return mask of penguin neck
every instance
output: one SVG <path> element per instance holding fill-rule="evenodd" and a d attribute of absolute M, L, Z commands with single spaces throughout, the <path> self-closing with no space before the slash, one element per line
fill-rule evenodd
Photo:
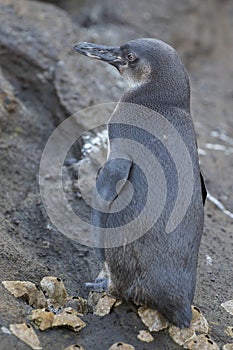
<path fill-rule="evenodd" d="M 184 110 L 190 114 L 190 91 L 189 82 L 186 78 L 185 82 L 175 81 L 171 81 L 169 78 L 169 84 L 166 78 L 156 78 L 158 79 L 151 81 L 134 85 L 124 93 L 121 99 L 121 102 L 125 102 L 139 104 L 157 111 L 161 111 L 165 108 L 179 108 Z"/>

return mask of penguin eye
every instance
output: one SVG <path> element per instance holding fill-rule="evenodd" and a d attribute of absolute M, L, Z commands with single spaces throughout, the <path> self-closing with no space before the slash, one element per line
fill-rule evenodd
<path fill-rule="evenodd" d="M 129 53 L 127 56 L 128 61 L 131 62 L 135 61 L 136 60 L 136 56 L 132 53 Z"/>

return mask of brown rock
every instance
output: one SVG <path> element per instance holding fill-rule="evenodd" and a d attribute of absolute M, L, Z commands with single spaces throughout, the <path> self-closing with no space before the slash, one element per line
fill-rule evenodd
<path fill-rule="evenodd" d="M 221 304 L 221 305 L 226 311 L 232 315 L 233 315 L 233 300 L 228 300 L 230 301 L 227 301 Z"/>
<path fill-rule="evenodd" d="M 51 312 L 44 309 L 36 309 L 38 310 L 33 310 L 31 315 L 29 317 L 30 320 L 42 331 L 52 328 L 54 319 L 54 314 Z"/>
<path fill-rule="evenodd" d="M 173 325 L 169 327 L 169 334 L 173 341 L 178 344 L 181 345 L 183 345 L 191 339 L 195 337 L 196 335 L 195 331 L 191 328 L 187 328 L 181 329 Z"/>
<path fill-rule="evenodd" d="M 34 283 L 27 281 L 3 281 L 2 283 L 6 289 L 7 288 L 16 298 L 21 297 L 23 297 L 29 305 L 34 307 L 37 308 L 42 308 L 46 307 L 47 303 L 43 293 L 42 291 L 38 289 Z"/>
<path fill-rule="evenodd" d="M 86 326 L 86 323 L 79 318 L 78 315 L 79 315 L 76 311 L 71 308 L 65 308 L 62 313 L 59 314 L 54 316 L 54 321 L 53 319 L 52 327 L 65 327 L 70 328 L 76 332 L 80 331 L 80 330 Z"/>
<path fill-rule="evenodd" d="M 138 339 L 144 342 L 147 342 L 148 343 L 153 341 L 154 339 L 150 332 L 145 330 L 140 330 L 138 335 L 137 336 Z"/>
<path fill-rule="evenodd" d="M 128 344 L 121 342 L 119 342 L 114 344 L 108 349 L 111 350 L 134 350 L 136 349 L 132 346 Z"/>
<path fill-rule="evenodd" d="M 138 310 L 138 313 L 143 323 L 148 327 L 150 331 L 154 331 L 157 332 L 159 331 L 167 328 L 169 324 L 168 322 L 157 310 L 151 309 L 145 306 L 141 306 Z"/>
<path fill-rule="evenodd" d="M 225 332 L 229 337 L 233 338 L 233 327 L 230 326 L 226 328 L 228 329 L 225 330 Z"/>
<path fill-rule="evenodd" d="M 192 307 L 192 318 L 190 328 L 197 332 L 204 333 L 208 333 L 208 329 L 209 329 L 207 320 L 206 319 L 197 307 L 193 306 Z"/>
<path fill-rule="evenodd" d="M 110 313 L 111 310 L 116 301 L 116 299 L 109 296 L 105 294 L 99 299 L 99 300 L 97 304 L 95 309 L 94 314 L 102 317 Z"/>
<path fill-rule="evenodd" d="M 32 327 L 33 326 L 28 325 L 25 323 L 21 324 L 11 324 L 10 327 L 10 331 L 17 337 L 27 344 L 34 350 L 42 350 L 42 347 L 38 338 Z"/>
<path fill-rule="evenodd" d="M 80 314 L 75 310 L 70 307 L 63 309 L 63 311 L 59 314 L 55 314 L 51 312 L 44 309 L 40 309 L 36 310 L 33 311 L 30 317 L 30 320 L 35 323 L 36 326 L 42 331 L 46 330 L 50 328 L 59 327 L 64 327 L 69 328 L 77 332 L 79 331 L 86 326 L 85 322 L 84 322 L 79 318 Z"/>
<path fill-rule="evenodd" d="M 73 344 L 75 345 L 71 345 L 65 348 L 64 350 L 86 350 L 84 348 L 77 344 Z"/>
<path fill-rule="evenodd" d="M 186 349 L 193 350 L 220 350 L 220 349 L 217 344 L 213 341 L 211 339 L 208 335 L 203 334 L 199 335 L 198 335 L 192 338 L 193 339 L 184 344 L 184 348 Z"/>
<path fill-rule="evenodd" d="M 233 343 L 229 344 L 231 343 L 226 344 L 224 345 L 222 350 L 233 350 Z"/>
<path fill-rule="evenodd" d="M 64 285 L 63 281 L 59 278 L 52 276 L 46 276 L 41 280 L 40 284 L 43 291 L 47 298 L 48 306 L 55 309 L 59 308 L 63 308 L 67 300 L 67 292 Z"/>

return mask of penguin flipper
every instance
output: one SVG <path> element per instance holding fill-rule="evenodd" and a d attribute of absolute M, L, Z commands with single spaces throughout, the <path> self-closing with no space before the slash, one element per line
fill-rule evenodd
<path fill-rule="evenodd" d="M 204 205 L 206 200 L 207 194 L 207 192 L 203 176 L 201 172 L 200 173 L 201 183 L 202 195 L 203 205 Z"/>
<path fill-rule="evenodd" d="M 103 234 L 99 233 L 105 228 L 111 227 L 111 222 L 109 222 L 109 218 L 111 209 L 113 205 L 116 200 L 122 193 L 124 191 L 125 185 L 130 176 L 130 171 L 133 163 L 130 159 L 120 158 L 115 158 L 107 161 L 100 171 L 97 178 L 96 183 L 96 190 L 93 195 L 93 206 L 91 216 L 91 221 L 93 234 L 92 235 L 96 246 L 101 248 L 96 248 L 98 257 L 101 261 L 105 261 L 105 250 L 104 248 L 105 244 L 100 240 L 103 240 Z"/>
<path fill-rule="evenodd" d="M 111 227 L 111 222 L 109 222 L 109 218 L 110 210 L 115 200 L 121 195 L 126 183 L 130 176 L 130 171 L 133 163 L 130 159 L 117 158 L 107 161 L 98 174 L 96 182 L 96 190 L 93 195 L 93 203 L 91 217 L 92 235 L 95 245 L 100 248 L 96 248 L 97 257 L 99 258 L 101 262 L 105 262 L 106 258 L 105 257 L 104 239 L 102 231 L 105 228 Z M 86 283 L 85 286 L 90 289 L 97 292 L 108 291 L 109 277 L 105 275 L 105 277 L 98 278 L 92 283 Z"/>

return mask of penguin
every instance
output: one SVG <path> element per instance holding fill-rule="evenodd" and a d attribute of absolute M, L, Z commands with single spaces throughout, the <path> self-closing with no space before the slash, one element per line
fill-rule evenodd
<path fill-rule="evenodd" d="M 79 53 L 106 62 L 115 67 L 130 85 L 123 94 L 108 123 L 109 151 L 108 159 L 99 172 L 96 181 L 96 192 L 105 200 L 105 206 L 92 208 L 92 223 L 98 237 L 98 228 L 116 228 L 124 237 L 127 233 L 125 228 L 131 220 L 138 219 L 125 243 L 111 247 L 99 244 L 102 259 L 107 271 L 107 277 L 86 285 L 96 290 L 104 289 L 112 295 L 129 302 L 133 302 L 156 309 L 170 322 L 180 328 L 189 327 L 192 316 L 191 306 L 195 292 L 198 255 L 204 222 L 204 205 L 207 194 L 203 177 L 200 171 L 197 149 L 197 143 L 190 110 L 190 88 L 189 77 L 175 49 L 161 40 L 149 38 L 130 40 L 119 47 L 102 45 L 84 42 L 76 44 L 73 48 Z M 134 154 L 128 147 L 121 146 L 120 140 L 130 140 L 145 164 L 151 153 L 160 164 L 156 169 L 145 176 L 144 172 Z M 176 209 L 176 217 L 182 212 L 188 191 L 187 182 L 191 183 L 190 198 L 181 219 L 167 232 L 168 223 Z M 140 214 L 146 204 L 146 199 L 152 192 L 152 201 L 149 205 L 149 220 L 157 215 L 156 221 L 146 228 L 147 220 L 140 221 Z M 183 147 L 188 154 L 189 166 L 185 168 L 183 156 L 179 156 L 179 149 L 173 141 L 176 134 L 182 139 Z M 130 197 L 124 210 L 112 210 L 117 201 Z M 135 111 L 134 106 L 147 110 L 145 114 Z M 165 204 L 158 214 L 157 207 L 163 199 Z M 162 141 L 159 135 L 166 134 L 166 124 L 170 130 Z M 166 191 L 161 190 L 160 182 L 166 185 Z M 138 151 L 142 145 L 145 150 L 145 154 Z M 147 163 L 146 168 L 151 166 Z M 135 235 L 136 239 L 131 238 Z"/>

